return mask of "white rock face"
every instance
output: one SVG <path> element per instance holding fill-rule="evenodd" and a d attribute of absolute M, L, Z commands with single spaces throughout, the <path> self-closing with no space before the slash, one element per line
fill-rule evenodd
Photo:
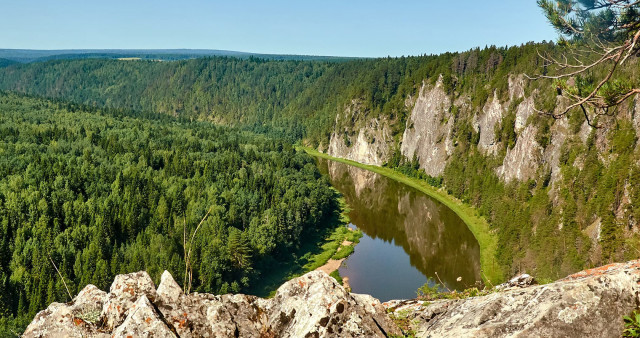
<path fill-rule="evenodd" d="M 107 293 L 98 289 L 93 285 L 87 285 L 76 297 L 71 304 L 52 303 L 46 310 L 39 312 L 24 333 L 22 337 L 79 337 L 83 335 L 89 335 L 92 337 L 109 337 L 109 335 L 97 331 L 97 328 L 86 321 L 90 317 L 97 313 L 95 317 L 96 321 L 100 315 L 103 305 L 106 301 L 107 297 Z"/>
<path fill-rule="evenodd" d="M 566 118 L 555 120 L 551 128 L 551 135 L 549 144 L 544 151 L 544 162 L 548 164 L 551 171 L 551 179 L 550 183 L 553 187 L 557 181 L 561 178 L 561 174 L 559 166 L 560 155 L 561 155 L 560 151 L 568 136 L 568 122 Z"/>
<path fill-rule="evenodd" d="M 497 170 L 498 175 L 508 182 L 515 179 L 521 181 L 535 178 L 535 174 L 541 163 L 543 154 L 543 150 L 536 141 L 537 128 L 530 124 L 519 136 L 513 149 L 508 149 L 502 165 Z"/>
<path fill-rule="evenodd" d="M 436 301 L 426 306 L 419 301 L 389 302 L 384 304 L 390 311 L 406 317 L 407 321 L 418 337 L 619 337 L 623 329 L 623 317 L 635 309 L 640 301 L 640 260 L 626 263 L 614 264 L 577 273 L 554 283 L 507 290 L 490 294 L 486 296 L 457 300 Z"/>
<path fill-rule="evenodd" d="M 480 135 L 478 146 L 486 155 L 496 155 L 499 147 L 495 138 L 495 128 L 502 120 L 504 113 L 504 109 L 498 98 L 497 93 L 494 92 L 494 97 L 486 103 L 480 116 L 474 116 L 474 128 Z"/>
<path fill-rule="evenodd" d="M 155 300 L 156 296 L 156 291 L 155 286 L 151 278 L 144 270 L 140 272 L 117 276 L 111 286 L 109 295 L 103 307 L 104 318 L 106 327 L 110 328 L 114 328 L 122 323 L 122 322 L 129 313 L 128 312 L 141 295 L 145 295 L 149 299 Z"/>
<path fill-rule="evenodd" d="M 526 123 L 530 116 L 534 114 L 534 99 L 530 97 L 525 99 L 518 105 L 516 113 L 515 127 L 514 128 L 516 133 L 519 133 L 525 127 Z"/>
<path fill-rule="evenodd" d="M 632 121 L 635 131 L 636 129 L 636 134 L 639 139 L 640 139 L 640 95 L 636 95 L 634 102 L 635 102 L 633 110 Z"/>
<path fill-rule="evenodd" d="M 351 121 L 352 124 L 361 123 L 363 118 L 366 122 L 353 136 L 348 135 L 344 128 L 336 127 L 336 129 L 331 135 L 327 152 L 331 156 L 343 158 L 367 164 L 378 165 L 384 164 L 391 157 L 391 150 L 394 143 L 389 124 L 385 119 L 377 118 L 368 119 L 362 116 L 361 108 L 356 102 L 352 102 L 352 105 L 344 112 L 344 116 L 338 115 L 336 118 L 336 124 L 338 124 L 341 117 Z M 348 129 L 352 129 L 355 125 L 350 125 Z"/>
<path fill-rule="evenodd" d="M 410 160 L 416 155 L 422 168 L 431 176 L 438 176 L 442 174 L 446 165 L 448 157 L 454 151 L 451 136 L 454 120 L 450 113 L 452 102 L 442 88 L 441 78 L 434 87 L 423 84 L 407 123 L 403 136 L 401 148 L 401 153 Z"/>
<path fill-rule="evenodd" d="M 524 89 L 525 85 L 524 75 L 520 74 L 516 76 L 510 75 L 508 78 L 509 100 L 512 101 L 516 99 L 523 98 L 525 95 Z"/>
<path fill-rule="evenodd" d="M 177 337 L 171 330 L 159 317 L 153 306 L 145 295 L 141 295 L 129 311 L 129 314 L 123 323 L 113 332 L 112 337 L 124 338 L 127 337 L 146 337 L 169 338 Z"/>

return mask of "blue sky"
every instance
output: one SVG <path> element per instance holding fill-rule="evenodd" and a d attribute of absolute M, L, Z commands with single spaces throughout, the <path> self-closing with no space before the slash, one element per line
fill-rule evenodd
<path fill-rule="evenodd" d="M 118 0 L 104 1 L 80 0 L 17 0 L 4 2 L 0 7 L 0 48 L 60 49 L 87 48 L 181 48 L 220 49 L 264 53 L 354 56 L 390 56 L 414 55 L 466 50 L 475 46 L 495 45 L 499 46 L 520 44 L 529 41 L 554 40 L 557 35 L 550 26 L 533 0 L 478 1 L 474 0 L 445 1 L 425 0 L 366 1 L 362 0 L 287 1 L 283 0 L 260 1 L 254 0 L 216 1 L 189 0 L 175 1 Z"/>

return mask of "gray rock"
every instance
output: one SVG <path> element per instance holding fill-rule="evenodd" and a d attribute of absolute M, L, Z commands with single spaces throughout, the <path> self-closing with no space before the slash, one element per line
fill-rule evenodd
<path fill-rule="evenodd" d="M 521 98 L 525 96 L 525 93 L 524 89 L 526 85 L 525 83 L 525 79 L 523 74 L 516 75 L 509 75 L 508 80 L 509 101 L 513 101 L 515 99 Z"/>
<path fill-rule="evenodd" d="M 385 117 L 370 118 L 366 116 L 366 110 L 358 100 L 353 100 L 343 113 L 336 116 L 335 127 L 330 137 L 327 153 L 332 156 L 344 158 L 367 164 L 377 165 L 381 165 L 387 161 L 390 157 L 394 141 L 389 122 Z"/>
<path fill-rule="evenodd" d="M 504 113 L 504 108 L 501 104 L 496 91 L 494 93 L 493 98 L 488 99 L 483 109 L 481 114 L 474 116 L 473 126 L 476 131 L 480 134 L 478 146 L 486 155 L 496 155 L 499 148 L 499 146 L 495 137 L 495 128 L 502 120 Z"/>
<path fill-rule="evenodd" d="M 507 150 L 502 166 L 496 169 L 498 175 L 508 182 L 515 179 L 521 181 L 535 178 L 536 173 L 542 162 L 543 154 L 543 148 L 536 142 L 537 128 L 533 125 L 529 125 L 522 131 L 517 139 L 514 147 Z"/>
<path fill-rule="evenodd" d="M 162 338 L 177 337 L 171 330 L 160 318 L 144 293 L 132 306 L 129 310 L 129 314 L 123 323 L 113 332 L 112 337 L 153 337 Z"/>
<path fill-rule="evenodd" d="M 164 272 L 157 293 L 145 272 L 117 276 L 108 295 L 93 286 L 88 286 L 69 304 L 54 303 L 37 315 L 24 333 L 24 337 L 175 337 L 380 337 L 403 334 L 386 311 L 401 319 L 419 337 L 588 337 L 619 336 L 623 328 L 622 317 L 635 309 L 640 301 L 640 260 L 584 271 L 547 285 L 525 286 L 533 281 L 532 276 L 522 275 L 510 281 L 509 286 L 523 286 L 495 292 L 486 296 L 456 300 L 448 300 L 426 303 L 419 300 L 391 301 L 383 305 L 372 296 L 349 293 L 331 277 L 322 272 L 312 272 L 287 282 L 278 289 L 274 298 L 266 299 L 244 295 L 213 295 L 196 293 L 185 295 L 168 272 Z M 113 329 L 102 322 L 81 319 L 91 317 L 82 313 L 82 309 L 102 309 L 101 319 L 111 318 L 116 325 Z M 120 311 L 114 312 L 116 306 L 121 306 Z"/>
<path fill-rule="evenodd" d="M 144 272 L 116 276 L 108 294 L 88 285 L 71 304 L 54 303 L 37 315 L 25 333 L 26 337 L 66 337 L 89 336 L 140 337 L 307 337 L 315 336 L 320 337 L 338 336 L 345 337 L 382 337 L 388 334 L 397 334 L 401 333 L 386 313 L 384 308 L 377 299 L 367 295 L 351 294 L 324 272 L 312 272 L 288 282 L 279 288 L 274 299 L 265 299 L 244 295 L 215 295 L 195 293 L 184 295 L 180 287 L 169 273 L 164 271 L 157 291 L 148 274 Z M 78 318 L 77 309 L 90 309 L 97 312 L 94 317 L 101 318 L 101 322 L 87 322 Z"/>
<path fill-rule="evenodd" d="M 394 313 L 401 311 L 406 315 L 418 337 L 613 337 L 620 336 L 623 329 L 623 317 L 635 309 L 640 301 L 640 260 L 627 263 L 615 264 L 582 272 L 550 284 L 513 289 L 484 296 L 460 300 L 439 301 L 425 306 L 416 302 L 407 304 L 392 304 Z"/>
<path fill-rule="evenodd" d="M 496 286 L 496 289 L 500 290 L 504 290 L 504 289 L 517 287 L 521 288 L 533 285 L 537 283 L 534 278 L 530 275 L 525 273 L 517 276 L 513 278 L 507 282 Z"/>
<path fill-rule="evenodd" d="M 74 299 L 70 304 L 54 303 L 50 304 L 46 310 L 39 312 L 24 332 L 23 337 L 77 337 L 84 336 L 99 337 L 103 336 L 108 337 L 108 334 L 104 334 L 97 331 L 96 323 L 100 317 L 102 307 L 106 300 L 107 294 L 93 285 L 87 285 Z"/>
<path fill-rule="evenodd" d="M 514 132 L 519 133 L 525 127 L 528 120 L 530 116 L 534 114 L 535 103 L 532 97 L 528 97 L 523 100 L 518 106 L 516 112 L 516 118 L 514 128 Z"/>
<path fill-rule="evenodd" d="M 402 140 L 401 151 L 404 156 L 411 160 L 415 154 L 419 160 L 420 166 L 428 174 L 432 176 L 441 176 L 446 166 L 448 157 L 452 154 L 453 150 L 452 134 L 454 119 L 450 112 L 452 105 L 451 99 L 443 89 L 441 75 L 434 87 L 423 83 L 406 125 Z"/>
<path fill-rule="evenodd" d="M 351 337 L 382 337 L 392 334 L 400 334 L 399 330 L 386 314 L 384 308 L 379 301 L 370 296 L 350 294 L 332 278 L 323 272 L 314 271 L 286 283 L 278 289 L 275 297 L 267 303 L 265 309 L 269 316 L 269 325 L 276 336 L 287 337 L 326 337 L 330 336 Z"/>
<path fill-rule="evenodd" d="M 156 293 L 159 301 L 166 304 L 174 304 L 179 302 L 184 295 L 183 291 L 180 287 L 175 281 L 172 276 L 169 272 L 165 270 L 161 277 L 161 281 L 157 289 Z"/>
<path fill-rule="evenodd" d="M 146 295 L 149 300 L 154 301 L 156 297 L 156 291 L 155 286 L 149 275 L 145 271 L 116 276 L 110 288 L 110 292 L 107 300 L 103 307 L 102 318 L 107 329 L 112 329 L 120 325 L 127 315 L 132 306 L 142 295 Z"/>

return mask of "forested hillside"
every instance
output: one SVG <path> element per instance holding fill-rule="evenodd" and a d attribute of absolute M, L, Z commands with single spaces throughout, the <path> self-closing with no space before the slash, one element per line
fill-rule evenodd
<path fill-rule="evenodd" d="M 9 94 L 0 93 L 0 291 L 0 325 L 3 330 L 15 326 L 17 331 L 51 302 L 67 300 L 64 283 L 54 268 L 54 262 L 73 295 L 89 283 L 106 290 L 116 274 L 145 270 L 157 281 L 165 268 L 182 282 L 185 271 L 184 252 L 192 247 L 193 290 L 217 293 L 238 292 L 254 284 L 280 262 L 290 262 L 293 253 L 308 236 L 323 232 L 337 208 L 335 192 L 320 174 L 312 158 L 292 148 L 290 144 L 267 137 L 197 122 L 182 123 L 170 117 L 143 118 L 132 112 L 96 109 Z M 190 238 L 209 210 L 208 214 L 191 243 Z"/>
<path fill-rule="evenodd" d="M 0 70 L 0 88 L 34 95 L 57 98 L 99 107 L 126 109 L 148 116 L 176 116 L 180 121 L 200 120 L 239 127 L 301 142 L 340 157 L 397 168 L 407 174 L 423 178 L 476 208 L 487 219 L 498 239 L 496 261 L 509 276 L 526 270 L 541 278 L 555 279 L 588 267 L 639 256 L 640 187 L 635 183 L 640 175 L 637 140 L 640 133 L 640 105 L 636 101 L 623 105 L 615 116 L 601 116 L 592 121 L 596 127 L 588 126 L 582 111 L 576 110 L 557 120 L 536 111 L 556 112 L 568 104 L 556 93 L 563 84 L 546 80 L 528 81 L 524 75 L 545 74 L 548 70 L 539 54 L 559 55 L 561 48 L 552 43 L 530 44 L 520 46 L 479 48 L 462 53 L 340 62 L 269 61 L 253 58 L 243 60 L 223 57 L 171 62 L 96 60 L 69 60 L 9 66 Z M 639 82 L 637 58 L 633 58 L 622 68 L 616 78 L 617 85 Z M 589 88 L 604 70 L 596 67 L 571 80 Z"/>
<path fill-rule="evenodd" d="M 359 60 L 344 62 L 310 61 L 277 61 L 255 58 L 243 59 L 219 57 L 170 62 L 106 60 L 102 59 L 64 60 L 14 65 L 0 72 L 0 89 L 10 90 L 52 98 L 59 98 L 93 106 L 130 109 L 155 114 L 167 114 L 189 119 L 211 120 L 220 123 L 248 127 L 255 131 L 266 132 L 296 140 L 304 138 L 315 144 L 327 142 L 337 114 L 354 98 L 363 102 L 367 115 L 377 116 L 381 114 L 404 121 L 409 111 L 404 102 L 407 96 L 415 94 L 424 80 L 435 82 L 439 74 L 445 74 L 447 90 L 473 93 L 475 103 L 483 104 L 494 88 L 504 93 L 507 86 L 505 75 L 511 72 L 535 71 L 540 63 L 535 51 L 553 49 L 553 44 L 528 44 L 520 47 L 475 49 L 463 54 L 453 53 L 426 56 Z M 401 132 L 404 127 L 401 122 L 396 129 Z"/>
<path fill-rule="evenodd" d="M 8 65 L 16 64 L 16 62 L 11 60 L 0 58 L 0 68 L 10 66 Z"/>

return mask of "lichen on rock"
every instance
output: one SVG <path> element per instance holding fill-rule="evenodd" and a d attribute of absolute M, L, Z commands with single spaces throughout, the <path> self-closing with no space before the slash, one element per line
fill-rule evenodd
<path fill-rule="evenodd" d="M 614 264 L 581 272 L 550 284 L 525 287 L 508 286 L 507 290 L 490 294 L 486 296 L 463 299 L 438 301 L 428 304 L 415 300 L 403 302 L 389 302 L 384 305 L 393 313 L 401 313 L 408 318 L 412 328 L 418 337 L 619 337 L 623 329 L 623 316 L 628 314 L 640 305 L 640 260 L 626 263 Z M 518 279 L 513 279 L 514 286 L 522 284 Z M 529 278 L 519 278 L 527 282 Z"/>
<path fill-rule="evenodd" d="M 147 272 L 141 272 L 117 276 L 108 295 L 90 284 L 69 304 L 54 303 L 37 315 L 24 333 L 25 337 L 203 337 L 329 337 L 333 336 L 350 337 L 383 337 L 387 335 L 401 333 L 388 316 L 379 301 L 370 296 L 351 294 L 326 273 L 315 271 L 283 284 L 271 300 L 247 295 L 216 295 L 197 293 L 185 295 L 170 273 L 164 271 L 157 291 Z M 81 320 L 74 310 L 85 306 L 100 309 L 99 321 L 92 323 Z"/>

